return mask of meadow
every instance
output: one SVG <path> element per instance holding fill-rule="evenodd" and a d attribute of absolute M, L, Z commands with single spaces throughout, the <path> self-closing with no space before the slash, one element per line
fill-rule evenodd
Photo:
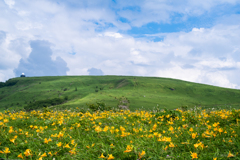
<path fill-rule="evenodd" d="M 172 110 L 156 108 L 152 111 L 148 111 L 141 109 L 135 111 L 114 109 L 93 112 L 92 110 L 80 108 L 77 107 L 66 110 L 51 109 L 47 108 L 40 110 L 34 110 L 30 112 L 20 111 L 19 112 L 9 111 L 0 112 L 0 157 L 4 159 L 23 159 L 27 160 L 34 159 L 56 159 L 108 159 L 124 160 L 165 159 L 174 159 L 181 160 L 194 159 L 211 160 L 240 159 L 240 126 L 239 128 L 240 113 L 240 109 L 214 109 L 210 108 L 206 109 L 196 107 L 191 109 L 181 108 Z"/>
<path fill-rule="evenodd" d="M 46 106 L 64 110 L 78 107 L 87 108 L 86 103 L 91 103 L 102 102 L 111 107 L 125 106 L 132 111 L 141 108 L 147 110 L 151 110 L 155 107 L 174 109 L 184 106 L 192 107 L 197 106 L 213 107 L 218 106 L 233 106 L 236 108 L 240 108 L 240 90 L 234 89 L 224 88 L 174 79 L 167 78 L 153 77 L 121 76 L 53 76 L 49 77 L 21 77 L 10 79 L 4 83 L 0 83 L 0 111 L 9 110 L 21 111 L 22 110 L 39 109 Z"/>

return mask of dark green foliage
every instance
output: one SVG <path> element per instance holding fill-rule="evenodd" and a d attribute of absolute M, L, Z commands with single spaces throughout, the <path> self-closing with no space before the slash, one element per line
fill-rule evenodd
<path fill-rule="evenodd" d="M 183 111 L 187 111 L 188 110 L 188 106 L 183 106 L 181 108 Z"/>
<path fill-rule="evenodd" d="M 18 80 L 10 79 L 5 82 L 5 86 L 15 86 L 13 85 L 17 84 Z"/>
<path fill-rule="evenodd" d="M 75 87 L 75 91 L 77 91 L 77 87 Z"/>
<path fill-rule="evenodd" d="M 106 105 L 104 102 L 97 102 L 94 104 L 95 103 L 90 104 L 86 104 L 89 108 L 90 109 L 95 112 L 96 111 L 98 110 L 101 111 L 107 110 L 108 111 L 112 109 L 111 107 L 107 106 Z"/>
<path fill-rule="evenodd" d="M 95 91 L 96 92 L 98 92 L 97 88 Z"/>
<path fill-rule="evenodd" d="M 5 85 L 5 83 L 4 82 L 0 82 L 0 88 L 4 87 Z"/>
<path fill-rule="evenodd" d="M 68 100 L 68 96 L 65 96 L 64 99 L 66 102 Z"/>
<path fill-rule="evenodd" d="M 52 99 L 43 100 L 32 102 L 34 103 L 30 103 L 26 106 L 23 108 L 27 111 L 29 111 L 43 108 L 44 107 L 52 106 L 60 104 L 64 102 L 66 100 L 64 99 L 58 98 L 54 98 Z"/>
<path fill-rule="evenodd" d="M 64 88 L 63 91 L 67 91 L 67 88 Z"/>

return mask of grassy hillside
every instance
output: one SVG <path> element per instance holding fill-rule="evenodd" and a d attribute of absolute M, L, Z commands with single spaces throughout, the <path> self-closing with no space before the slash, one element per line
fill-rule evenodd
<path fill-rule="evenodd" d="M 153 109 L 153 107 L 167 108 L 172 109 L 187 105 L 188 107 L 199 106 L 234 105 L 238 107 L 240 103 L 240 90 L 236 90 L 189 82 L 173 79 L 164 78 L 146 77 L 120 76 L 58 76 L 54 77 L 27 77 L 10 79 L 5 83 L 0 85 L 0 110 L 10 109 L 20 109 L 29 104 L 37 101 L 56 98 L 69 99 L 64 103 L 53 107 L 63 108 L 80 107 L 87 107 L 85 103 L 94 103 L 102 100 L 107 106 L 116 107 L 120 105 L 129 107 L 130 110 L 134 110 L 138 108 Z"/>

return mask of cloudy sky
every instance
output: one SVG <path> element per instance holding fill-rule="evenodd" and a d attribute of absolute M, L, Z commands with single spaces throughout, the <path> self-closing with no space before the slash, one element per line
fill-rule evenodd
<path fill-rule="evenodd" d="M 0 81 L 5 81 L 10 78 L 18 76 L 23 72 L 28 76 L 85 75 L 122 75 L 164 77 L 180 79 L 193 82 L 202 83 L 223 87 L 240 89 L 240 0 L 134 0 L 21 0 L 0 0 Z"/>

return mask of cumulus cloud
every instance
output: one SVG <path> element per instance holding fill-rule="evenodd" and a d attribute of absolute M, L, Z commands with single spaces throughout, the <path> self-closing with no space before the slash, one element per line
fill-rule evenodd
<path fill-rule="evenodd" d="M 89 75 L 104 75 L 104 74 L 101 69 L 93 68 L 87 70 L 89 73 Z"/>
<path fill-rule="evenodd" d="M 234 88 L 240 88 L 239 76 L 240 49 L 239 45 L 240 37 L 240 14 L 221 16 L 209 27 L 198 26 L 190 27 L 191 30 L 171 33 L 155 33 L 136 38 L 126 32 L 133 27 L 141 27 L 146 24 L 154 22 L 159 23 L 172 24 L 172 18 L 177 14 L 177 21 L 187 21 L 189 17 L 193 17 L 197 18 L 204 14 L 210 13 L 213 8 L 239 4 L 239 0 L 207 0 L 197 1 L 187 0 L 183 2 L 169 1 L 166 0 L 158 1 L 139 0 L 127 1 L 116 0 L 116 2 L 103 0 L 75 1 L 55 1 L 51 0 L 31 1 L 20 1 L 6 0 L 0 2 L 0 80 L 5 80 L 19 75 L 23 72 L 28 76 L 55 75 L 103 75 L 103 70 L 105 75 L 124 75 L 168 77 L 208 84 Z M 150 36 L 162 38 L 158 43 L 151 40 Z M 93 66 L 97 68 L 90 68 Z"/>
<path fill-rule="evenodd" d="M 15 75 L 18 76 L 22 73 L 25 73 L 26 76 L 53 76 L 66 75 L 66 73 L 69 69 L 68 70 L 67 64 L 61 57 L 57 57 L 56 60 L 52 60 L 51 55 L 52 57 L 52 51 L 50 47 L 51 46 L 49 42 L 40 40 L 30 41 L 30 45 L 32 49 L 32 50 L 28 58 L 26 59 L 21 59 L 19 64 L 17 68 L 15 70 Z"/>

